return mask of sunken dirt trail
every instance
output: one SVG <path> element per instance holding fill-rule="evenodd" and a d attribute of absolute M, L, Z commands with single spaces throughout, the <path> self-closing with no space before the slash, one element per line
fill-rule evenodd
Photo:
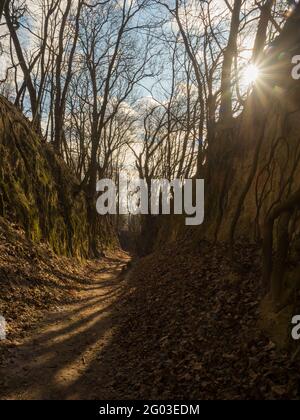
<path fill-rule="evenodd" d="M 114 258 L 109 261 L 109 268 L 100 269 L 96 267 L 91 271 L 86 283 L 77 293 L 79 298 L 76 303 L 58 308 L 46 313 L 36 328 L 29 332 L 25 339 L 19 342 L 17 347 L 10 350 L 9 356 L 6 360 L 1 376 L 5 378 L 5 383 L 0 392 L 1 399 L 96 399 L 110 397 L 112 392 L 109 388 L 110 380 L 114 375 L 107 363 L 102 360 L 102 352 L 109 343 L 113 333 L 114 322 L 111 310 L 117 302 L 117 298 L 122 294 L 122 284 L 126 277 L 124 270 L 130 260 L 127 255 L 122 254 L 120 258 Z M 97 362 L 97 369 L 89 368 Z"/>

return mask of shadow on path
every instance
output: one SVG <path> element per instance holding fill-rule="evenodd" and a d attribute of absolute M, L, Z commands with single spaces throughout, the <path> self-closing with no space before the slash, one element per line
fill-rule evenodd
<path fill-rule="evenodd" d="M 107 366 L 101 366 L 101 353 L 110 341 L 113 334 L 114 320 L 112 310 L 117 304 L 123 293 L 124 270 L 129 259 L 125 257 L 121 259 L 109 259 L 109 269 L 91 269 L 90 277 L 85 282 L 80 282 L 82 286 L 78 292 L 79 302 L 47 312 L 37 328 L 29 332 L 27 337 L 15 347 L 7 349 L 8 355 L 1 369 L 0 380 L 1 384 L 0 399 L 93 399 L 106 398 L 110 393 L 105 384 L 109 382 L 107 375 Z M 89 368 L 98 360 L 96 369 Z M 103 394 L 99 395 L 99 387 Z"/>

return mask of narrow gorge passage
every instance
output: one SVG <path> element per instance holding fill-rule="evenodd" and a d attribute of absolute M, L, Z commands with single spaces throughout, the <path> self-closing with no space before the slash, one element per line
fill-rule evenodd
<path fill-rule="evenodd" d="M 150 400 L 148 415 L 181 414 L 190 403 L 206 400 L 300 400 L 300 0 L 0 0 L 0 400 L 89 400 L 93 415 L 118 415 L 120 407 L 130 417 L 145 415 L 140 404 Z M 194 415 L 202 414 L 198 403 Z M 55 408 L 54 418 L 63 412 Z"/>

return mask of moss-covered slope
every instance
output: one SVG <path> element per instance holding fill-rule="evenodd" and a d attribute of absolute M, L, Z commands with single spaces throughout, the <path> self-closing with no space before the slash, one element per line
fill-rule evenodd
<path fill-rule="evenodd" d="M 0 96 L 0 216 L 21 225 L 29 238 L 36 242 L 42 240 L 48 242 L 54 251 L 60 255 L 84 257 L 88 256 L 88 229 L 85 198 L 82 193 L 74 195 L 77 182 L 63 162 L 54 154 L 49 146 L 42 143 L 39 137 L 31 130 L 29 122 L 10 104 Z"/>

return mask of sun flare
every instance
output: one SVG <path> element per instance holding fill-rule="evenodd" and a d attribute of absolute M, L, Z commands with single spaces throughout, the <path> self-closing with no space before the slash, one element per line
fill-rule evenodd
<path fill-rule="evenodd" d="M 249 86 L 255 83 L 259 76 L 260 72 L 257 66 L 253 64 L 249 64 L 244 70 L 242 76 L 242 81 L 245 86 Z"/>

